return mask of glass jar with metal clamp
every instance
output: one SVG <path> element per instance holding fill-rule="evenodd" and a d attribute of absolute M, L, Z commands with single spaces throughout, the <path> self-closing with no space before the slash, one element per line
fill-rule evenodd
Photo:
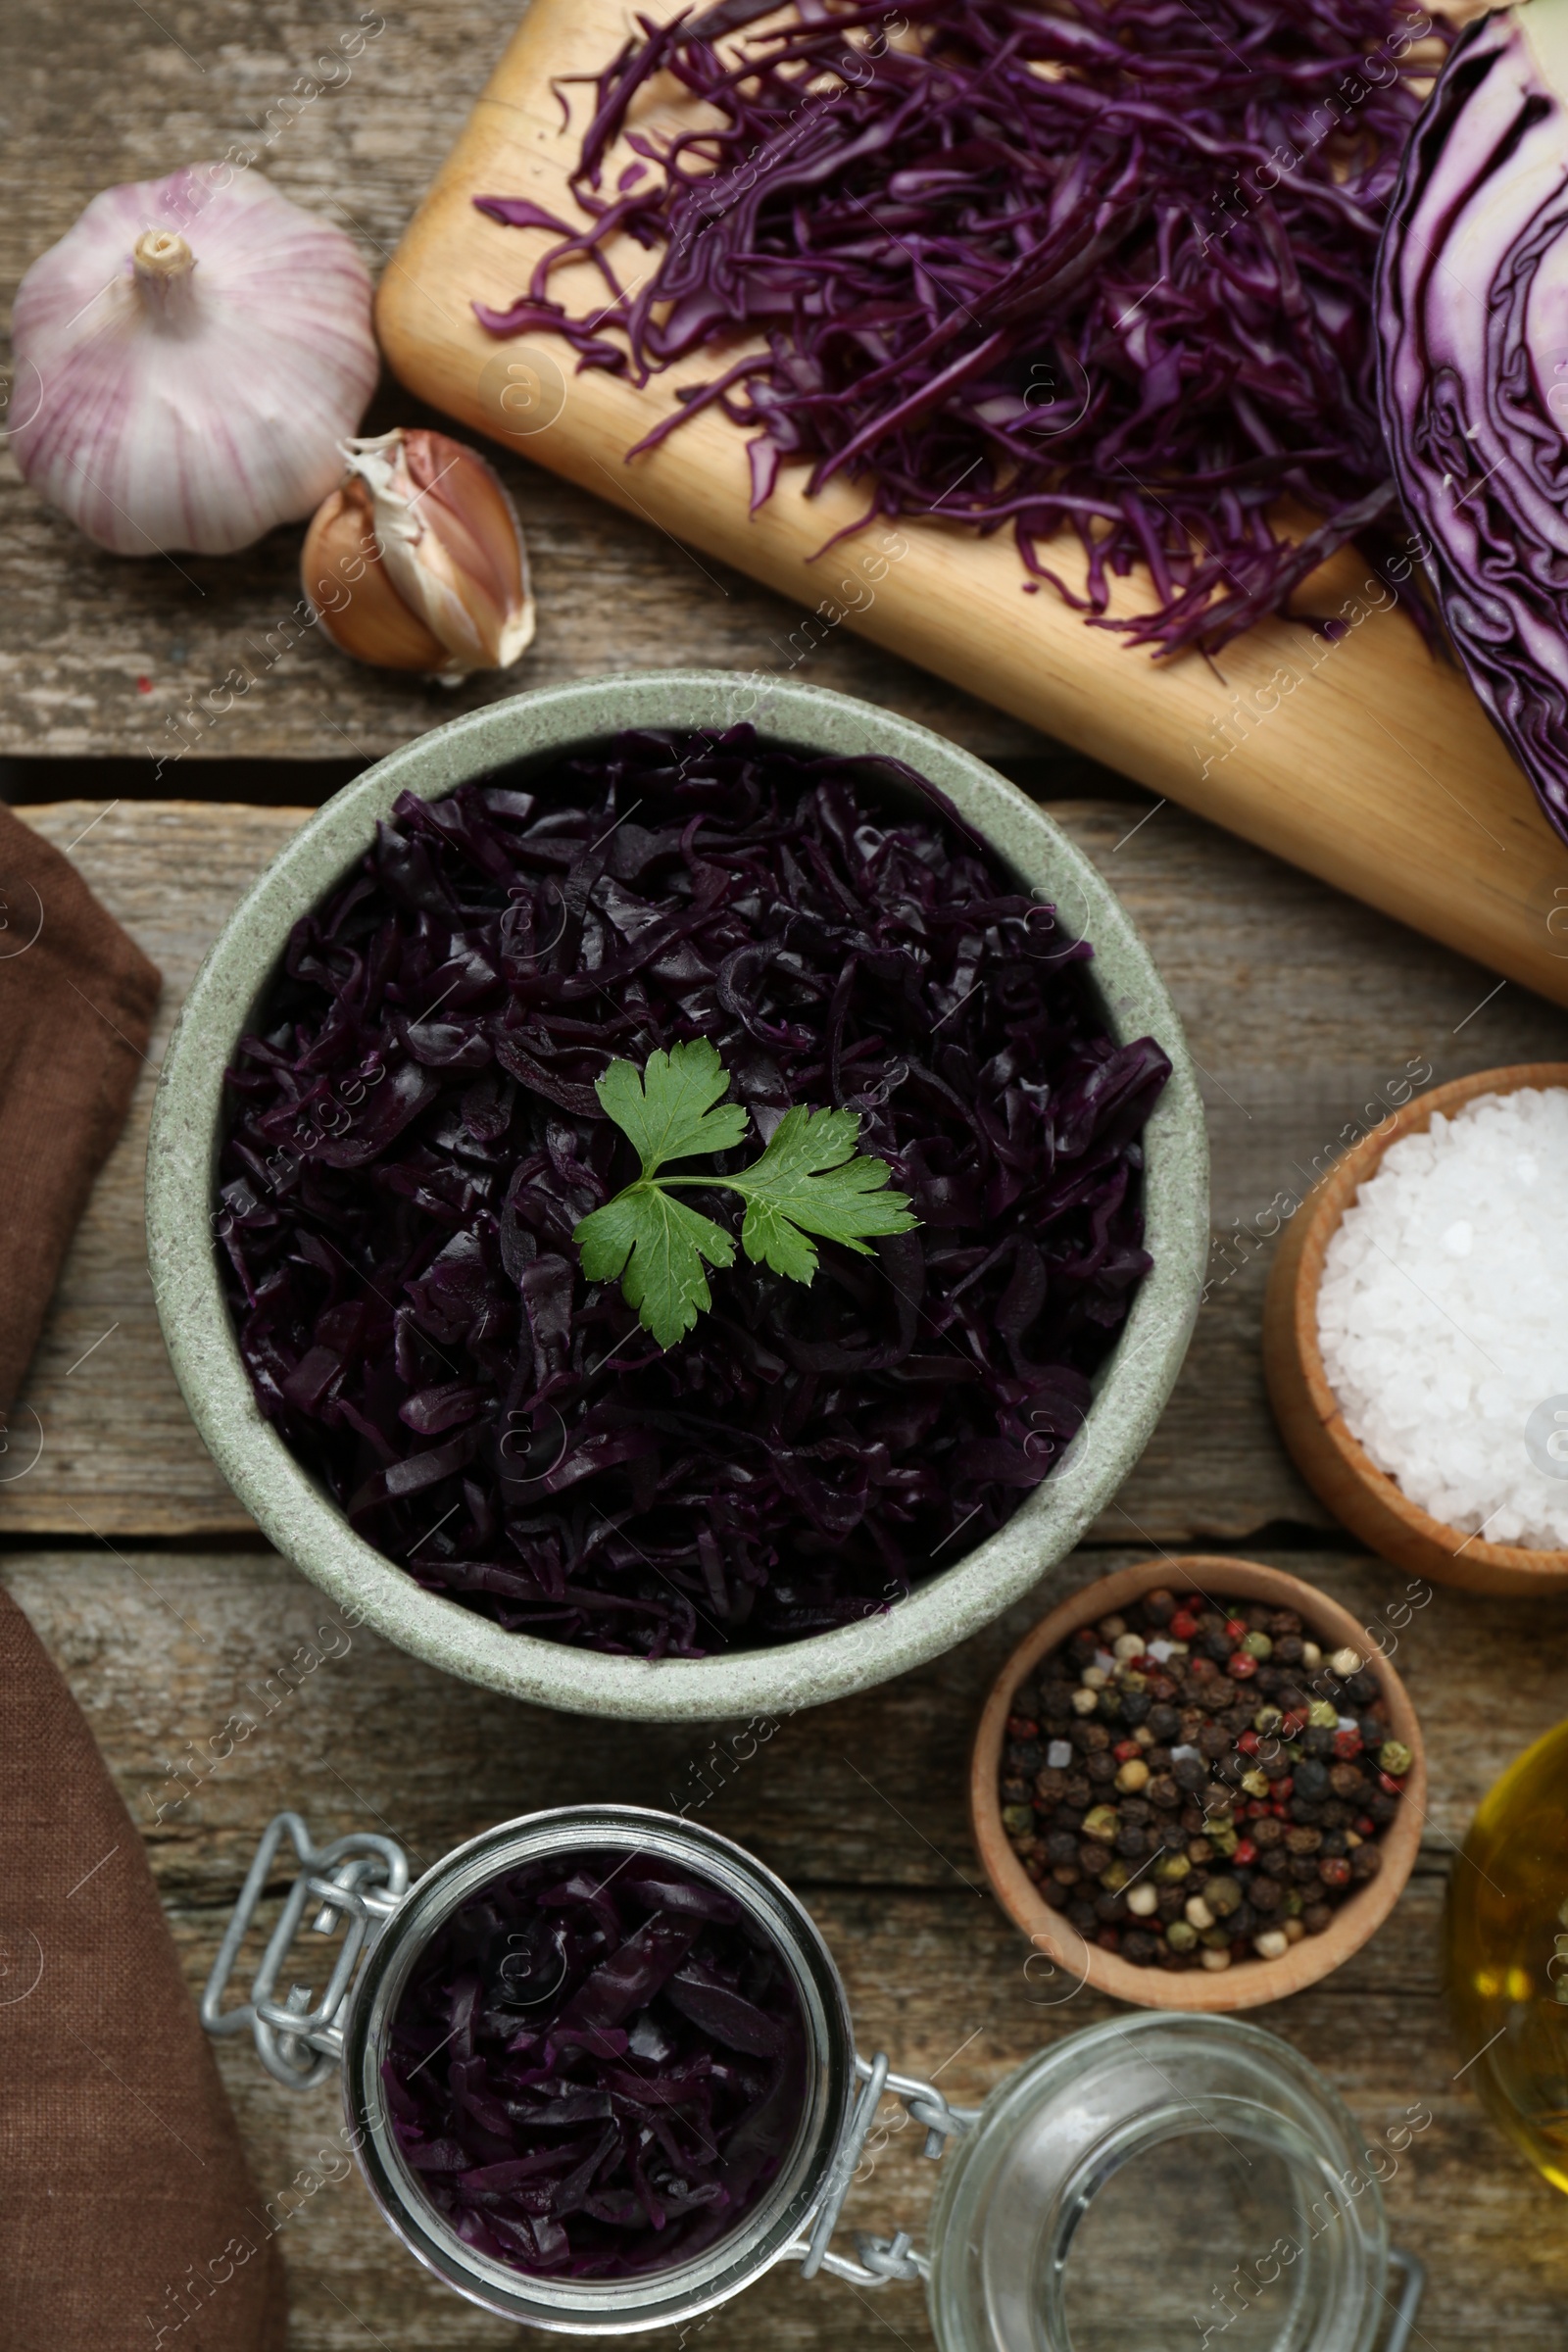
<path fill-rule="evenodd" d="M 464 2297 L 498 2315 L 556 2331 L 616 2335 L 680 2324 L 727 2302 L 785 2260 L 869 2287 L 922 2278 L 941 2352 L 1167 2352 L 1170 2334 L 1242 2352 L 1402 2352 L 1420 2294 L 1420 2267 L 1390 2251 L 1376 2169 L 1354 2121 L 1325 2081 L 1275 2036 L 1225 2018 L 1141 2013 L 1062 2037 L 999 2085 L 981 2109 L 953 2107 L 934 2085 L 857 2053 L 847 1992 L 825 1941 L 796 1895 L 743 1848 L 699 1825 L 642 1808 L 587 1804 L 502 1823 L 448 1854 L 412 1886 L 404 1851 L 387 1836 L 354 1833 L 318 1849 L 298 1814 L 276 1816 L 256 1854 L 202 1999 L 203 2025 L 217 2036 L 250 2031 L 265 2068 L 286 2086 L 310 2089 L 341 2069 L 347 2144 L 387 2223 L 421 2263 Z M 538 1862 L 613 1852 L 678 1866 L 726 1895 L 784 1963 L 804 2021 L 804 2092 L 791 2145 L 730 2230 L 690 2258 L 629 2278 L 531 2274 L 466 2244 L 424 2191 L 386 2107 L 382 2075 L 398 2006 L 423 1952 L 455 1913 L 504 1877 Z M 881 2101 L 891 2092 L 924 2131 L 923 2154 L 947 2160 L 921 2251 L 911 2231 L 859 2239 L 854 2256 L 831 2243 Z M 244 1942 L 288 1844 L 300 1865 L 242 2005 L 222 2005 Z M 327 1977 L 318 1996 L 297 1980 L 304 1951 L 318 1937 L 313 1978 Z M 1173 2272 L 1163 2242 L 1189 2249 Z"/>

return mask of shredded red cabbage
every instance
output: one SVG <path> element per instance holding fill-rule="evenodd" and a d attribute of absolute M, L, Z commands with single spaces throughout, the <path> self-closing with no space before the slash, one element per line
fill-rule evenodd
<path fill-rule="evenodd" d="M 601 74 L 570 184 L 587 223 L 569 225 L 528 199 L 480 196 L 478 209 L 501 222 L 561 232 L 515 304 L 475 312 L 496 335 L 554 329 L 591 367 L 643 380 L 699 350 L 738 352 L 637 447 L 646 449 L 710 402 L 749 429 L 755 507 L 770 495 L 781 460 L 808 462 L 811 492 L 838 474 L 870 483 L 867 515 L 939 514 L 990 532 L 1010 525 L 1027 570 L 1105 626 L 1164 653 L 1220 646 L 1288 599 L 1346 541 L 1392 553 L 1396 495 L 1377 416 L 1371 285 L 1378 238 L 1420 99 L 1417 36 L 1451 37 L 1398 0 L 902 0 L 898 11 L 810 0 L 737 45 L 727 37 L 776 10 L 776 0 L 732 0 L 633 35 Z M 667 74 L 702 105 L 697 126 L 661 138 L 638 126 L 650 83 Z M 550 292 L 556 270 L 588 256 L 599 267 L 607 301 L 572 317 Z M 1158 609 L 1139 618 L 1104 618 L 1110 575 L 1151 574 Z M 1055 533 L 1071 530 L 1088 560 L 1083 596 L 1060 575 Z M 1283 496 L 1317 518 L 1303 538 L 1288 537 L 1275 513 Z M 635 161 L 605 190 L 605 164 L 622 133 Z M 611 250 L 617 237 L 656 257 L 627 270 Z"/>
<path fill-rule="evenodd" d="M 781 1952 L 730 1895 L 684 1868 L 655 1854 L 589 1851 L 533 1862 L 496 1880 L 452 1915 L 419 1956 L 392 2023 L 382 2076 L 395 2137 L 430 2203 L 466 2245 L 523 2272 L 585 2278 L 629 2278 L 688 2260 L 734 2229 L 777 2174 L 793 2143 L 805 2097 L 805 2043 L 800 1999 Z"/>
<path fill-rule="evenodd" d="M 523 789 L 504 772 L 432 803 L 406 795 L 354 875 L 294 929 L 281 973 L 232 1070 L 219 1216 L 240 1347 L 263 1410 L 370 1541 L 421 1581 L 516 1630 L 649 1658 L 789 1641 L 881 1610 L 998 1528 L 1072 1441 L 1143 1272 L 1140 1135 L 1170 1069 L 1152 1039 L 1118 1047 L 1104 1032 L 1074 940 L 1051 908 L 1021 894 L 928 786 L 898 763 L 766 749 L 744 725 L 721 735 L 628 734 Z M 808 1289 L 739 1259 L 686 1341 L 662 1353 L 613 1285 L 587 1285 L 570 1236 L 577 1222 L 636 1175 L 636 1161 L 593 1091 L 609 1061 L 710 1037 L 763 1141 L 792 1102 L 850 1106 L 922 1223 L 863 1258 L 828 1243 Z M 891 815 L 885 784 L 901 777 L 929 812 Z M 686 1196 L 734 1229 L 733 1195 Z"/>

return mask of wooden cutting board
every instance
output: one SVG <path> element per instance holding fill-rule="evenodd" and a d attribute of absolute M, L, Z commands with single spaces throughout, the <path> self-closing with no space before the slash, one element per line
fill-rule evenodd
<path fill-rule="evenodd" d="M 779 638 L 779 671 L 802 673 L 825 631 L 847 625 L 1562 1004 L 1568 1003 L 1568 856 L 1459 672 L 1437 662 L 1355 555 L 1344 553 L 1315 581 L 1310 609 L 1350 623 L 1337 643 L 1277 620 L 1257 626 L 1211 664 L 1195 656 L 1165 667 L 1085 622 L 1048 590 L 1029 596 L 1010 538 L 982 541 L 936 519 L 876 528 L 811 561 L 826 539 L 862 510 L 865 494 L 838 481 L 808 501 L 787 467 L 770 502 L 751 516 L 744 436 L 712 409 L 629 465 L 624 454 L 672 406 L 675 387 L 712 374 L 711 359 L 672 370 L 641 390 L 597 370 L 577 376 L 568 346 L 547 335 L 499 342 L 477 324 L 472 302 L 504 308 L 521 292 L 548 234 L 501 227 L 472 208 L 478 194 L 526 195 L 568 220 L 577 217 L 564 181 L 577 145 L 552 80 L 601 67 L 624 41 L 632 20 L 620 0 L 535 0 L 384 274 L 376 306 L 381 342 L 395 372 L 424 401 L 646 518 L 687 547 L 740 567 L 800 602 L 811 617 Z M 555 291 L 582 312 L 604 297 L 596 273 L 560 274 Z M 671 85 L 651 92 L 638 120 L 655 125 L 678 120 Z M 592 93 L 580 84 L 564 93 L 579 129 Z M 1132 612 L 1148 589 L 1127 583 L 1113 610 Z M 679 611 L 670 612 L 670 662 L 683 654 Z M 645 13 L 662 20 L 674 0 L 644 0 Z M 628 248 L 622 278 L 648 264 Z"/>

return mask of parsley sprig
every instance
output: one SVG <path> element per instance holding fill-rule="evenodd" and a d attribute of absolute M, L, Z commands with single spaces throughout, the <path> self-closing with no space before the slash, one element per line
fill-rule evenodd
<path fill-rule="evenodd" d="M 574 1228 L 584 1274 L 592 1282 L 620 1280 L 624 1298 L 662 1348 L 673 1346 L 712 1303 L 704 1267 L 726 1268 L 734 1261 L 735 1242 L 722 1227 L 674 1197 L 674 1188 L 727 1189 L 746 1202 L 740 1240 L 748 1258 L 804 1285 L 812 1281 L 818 1262 L 813 1234 L 868 1256 L 867 1238 L 909 1231 L 917 1224 L 905 1194 L 890 1188 L 889 1165 L 858 1151 L 858 1115 L 846 1110 L 794 1107 L 785 1113 L 760 1157 L 739 1175 L 662 1173 L 670 1162 L 733 1150 L 750 1126 L 746 1107 L 720 1101 L 730 1082 L 716 1049 L 705 1040 L 652 1053 L 641 1074 L 631 1062 L 616 1059 L 596 1083 L 604 1112 L 626 1134 L 641 1159 L 640 1177 Z"/>

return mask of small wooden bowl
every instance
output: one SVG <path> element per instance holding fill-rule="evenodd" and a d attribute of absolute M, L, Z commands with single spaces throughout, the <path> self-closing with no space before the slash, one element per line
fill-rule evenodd
<path fill-rule="evenodd" d="M 1263 1362 L 1269 1395 L 1284 1444 L 1309 1486 L 1347 1527 L 1380 1556 L 1422 1577 L 1487 1594 L 1540 1593 L 1568 1587 L 1568 1550 L 1540 1550 L 1484 1542 L 1437 1519 L 1405 1495 L 1396 1481 L 1380 1470 L 1347 1427 L 1323 1367 L 1318 1341 L 1317 1295 L 1328 1245 L 1342 1218 L 1393 1141 L 1427 1128 L 1435 1111 L 1449 1114 L 1479 1095 L 1568 1085 L 1568 1062 L 1514 1065 L 1474 1074 L 1417 1096 L 1345 1154 L 1287 1224 L 1271 1268 L 1263 1318 Z"/>
<path fill-rule="evenodd" d="M 1391 1734 L 1409 1747 L 1413 1758 L 1397 1814 L 1381 1839 L 1383 1861 L 1379 1875 L 1348 1898 L 1321 1936 L 1307 1936 L 1279 1959 L 1239 1961 L 1224 1971 L 1139 1968 L 1085 1938 L 1050 1905 L 1009 1845 L 1001 1818 L 1000 1765 L 1012 1693 L 1042 1658 L 1078 1631 L 1157 1588 L 1196 1591 L 1296 1610 L 1325 1649 L 1349 1646 L 1368 1656 L 1367 1633 L 1348 1612 L 1311 1586 L 1268 1566 L 1223 1555 L 1187 1555 L 1143 1562 L 1096 1582 L 1053 1610 L 1015 1649 L 993 1687 L 978 1726 L 971 1765 L 970 1805 L 974 1838 L 993 1890 L 1011 1919 L 1030 1938 L 1053 1980 L 1059 1971 L 1063 2001 L 1082 1984 L 1136 2005 L 1200 2012 L 1235 2012 L 1287 1996 L 1326 1977 L 1369 1938 L 1393 1909 L 1411 1873 L 1426 1813 L 1426 1767 L 1420 1728 L 1406 1690 L 1387 1659 L 1369 1658 L 1389 1710 Z"/>

